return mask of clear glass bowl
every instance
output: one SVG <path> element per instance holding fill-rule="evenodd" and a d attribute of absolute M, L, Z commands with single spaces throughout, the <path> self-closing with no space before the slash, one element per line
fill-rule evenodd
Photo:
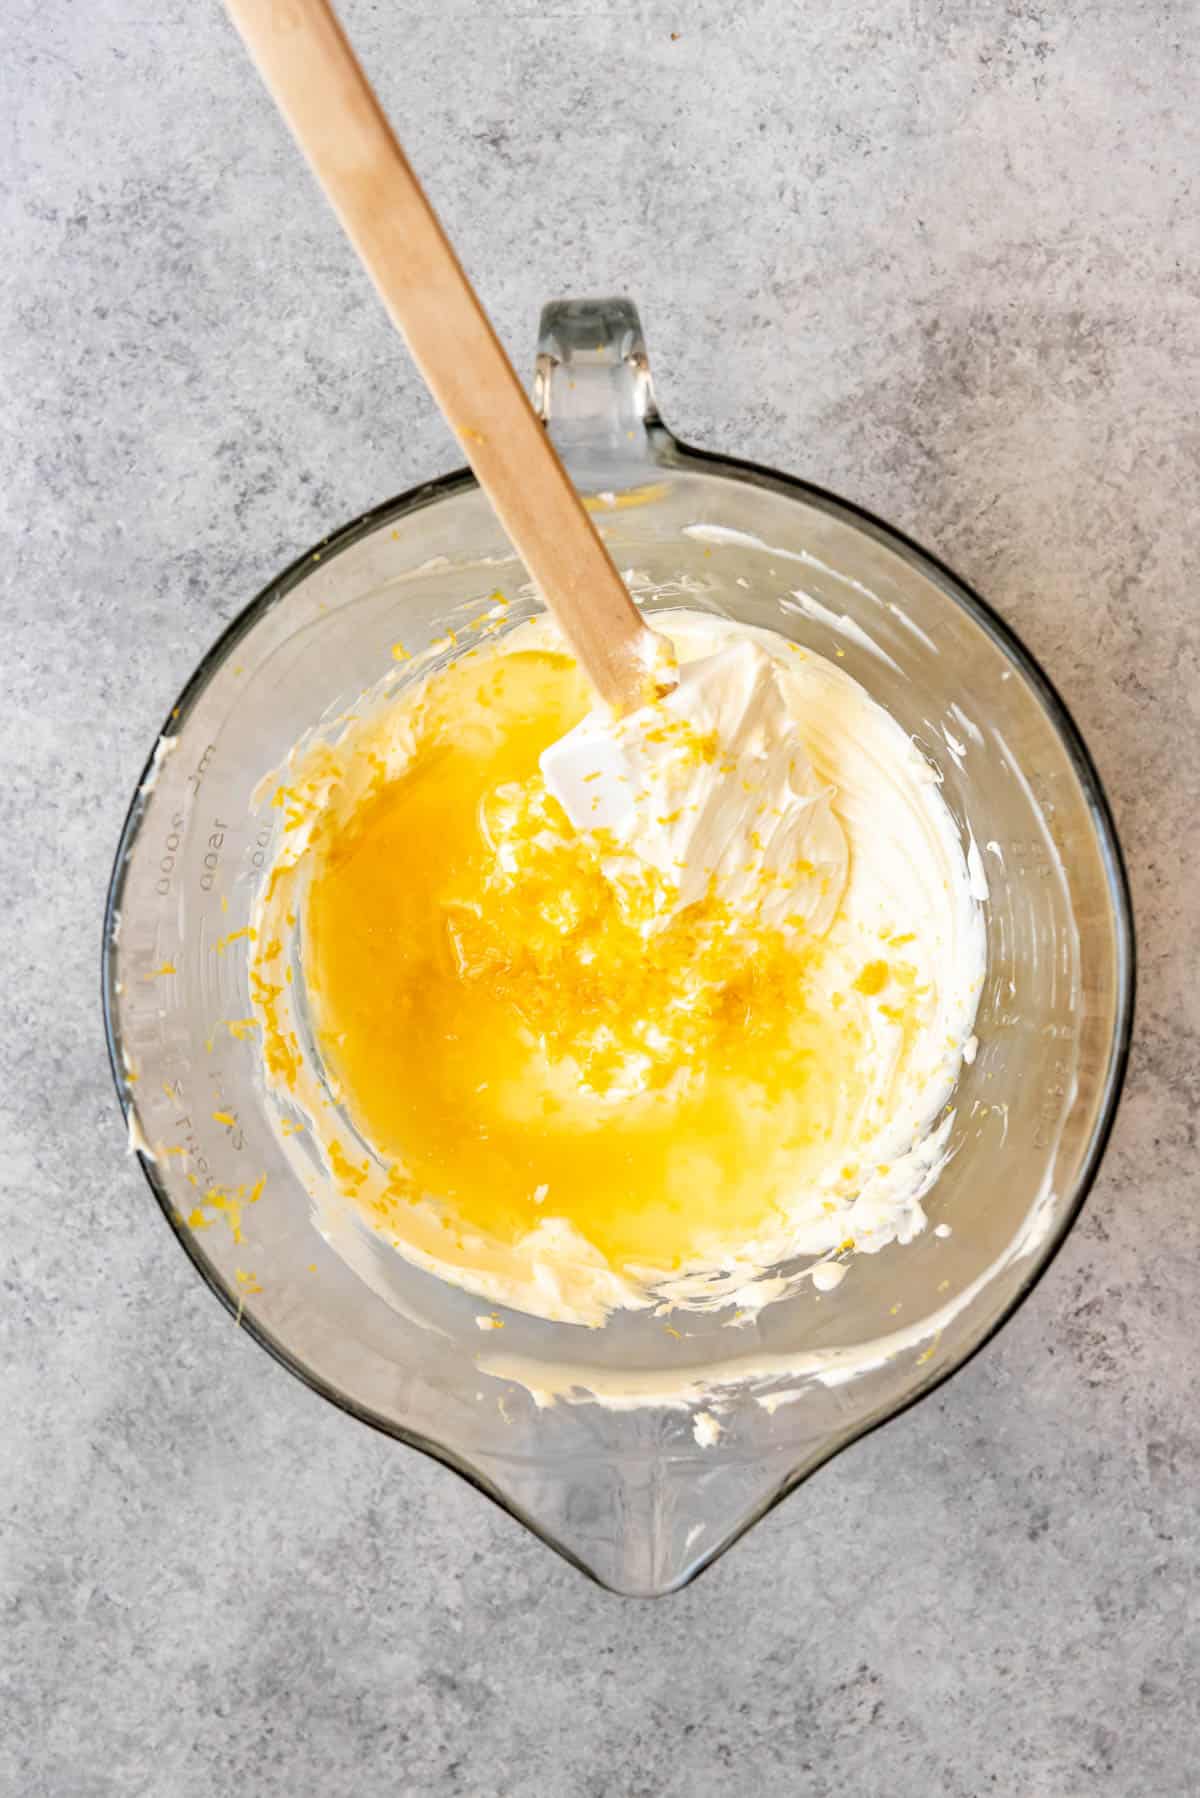
<path fill-rule="evenodd" d="M 519 593 L 524 576 L 471 477 L 461 472 L 408 493 L 329 538 L 276 579 L 223 634 L 180 697 L 128 813 L 118 852 L 105 921 L 104 1005 L 117 1090 L 146 1175 L 183 1248 L 241 1325 L 297 1375 L 349 1412 L 455 1467 L 581 1569 L 615 1591 L 655 1595 L 683 1585 L 835 1451 L 930 1390 L 971 1355 L 1029 1291 L 1063 1239 L 1095 1174 L 1119 1095 L 1132 1019 L 1133 941 L 1128 892 L 1111 819 L 1086 748 L 1044 674 L 998 618 L 936 561 L 871 517 L 801 482 L 685 448 L 658 420 L 637 315 L 627 301 L 557 302 L 543 316 L 535 385 L 537 404 L 617 559 L 650 609 L 685 604 L 772 628 L 842 662 L 902 723 L 942 772 L 945 801 L 979 847 L 989 886 L 989 965 L 977 1019 L 978 1055 L 959 1081 L 951 1160 L 927 1202 L 933 1227 L 911 1245 L 856 1258 L 841 1289 L 822 1298 L 807 1287 L 732 1329 L 727 1313 L 686 1317 L 676 1337 L 648 1314 L 622 1314 L 595 1332 L 502 1312 L 503 1332 L 478 1329 L 479 1301 L 412 1268 L 381 1242 L 349 1264 L 318 1232 L 306 1193 L 267 1120 L 253 1031 L 240 1039 L 221 1021 L 249 1016 L 244 931 L 272 832 L 253 790 L 305 729 L 379 681 L 398 638 L 416 652 L 475 611 L 492 588 Z M 210 1186 L 243 1199 L 206 1226 L 196 1202 Z M 714 1446 L 697 1444 L 693 1412 L 703 1403 L 723 1426 Z M 538 1397 L 575 1382 L 567 1397 L 545 1406 Z M 537 608 L 527 594 L 512 621 Z"/>

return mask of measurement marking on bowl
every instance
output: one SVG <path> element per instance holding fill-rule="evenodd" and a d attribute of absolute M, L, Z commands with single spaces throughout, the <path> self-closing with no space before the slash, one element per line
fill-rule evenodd
<path fill-rule="evenodd" d="M 273 834 L 273 825 L 267 824 L 258 830 L 253 847 L 247 847 L 246 852 L 252 865 L 256 870 L 260 870 L 265 866 L 266 858 L 266 852 L 271 843 Z"/>
<path fill-rule="evenodd" d="M 159 862 L 159 876 L 155 883 L 155 891 L 158 896 L 165 897 L 169 895 L 171 888 L 171 880 L 176 868 L 178 854 L 186 821 L 186 812 L 178 811 L 172 815 L 170 831 L 164 841 L 164 850 Z"/>
<path fill-rule="evenodd" d="M 194 799 L 210 766 L 212 759 L 216 752 L 216 744 L 209 743 L 204 749 L 194 770 L 187 777 L 188 784 L 192 786 Z"/>
<path fill-rule="evenodd" d="M 205 892 L 210 892 L 213 888 L 226 833 L 231 827 L 218 819 L 214 819 L 208 838 L 208 846 L 202 858 L 203 866 L 199 881 L 200 889 Z"/>
<path fill-rule="evenodd" d="M 174 1133 L 183 1137 L 183 1148 L 192 1171 L 202 1176 L 206 1183 L 212 1183 L 213 1171 L 211 1164 L 201 1148 L 198 1132 L 189 1109 L 185 1109 L 187 1104 L 182 1080 L 175 1078 L 168 1086 L 168 1095 L 177 1101 L 180 1109 L 173 1121 Z"/>
<path fill-rule="evenodd" d="M 1066 1097 L 1070 1072 L 1069 1065 L 1065 1058 L 1059 1057 L 1054 1062 L 1050 1071 L 1051 1078 L 1044 1088 L 1038 1109 L 1038 1124 L 1034 1136 L 1034 1146 L 1040 1149 L 1048 1149 L 1055 1136 L 1054 1126 L 1062 1116 L 1062 1100 Z"/>

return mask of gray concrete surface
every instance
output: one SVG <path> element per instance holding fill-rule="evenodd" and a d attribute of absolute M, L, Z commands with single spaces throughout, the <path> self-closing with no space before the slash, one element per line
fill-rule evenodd
<path fill-rule="evenodd" d="M 646 1606 L 595 1591 L 449 1473 L 372 1435 L 304 1390 L 240 1335 L 194 1277 L 125 1154 L 100 1037 L 97 974 L 102 897 L 123 809 L 163 710 L 218 629 L 278 566 L 338 521 L 456 460 L 454 449 L 297 161 L 218 8 L 179 0 L 12 0 L 0 22 L 4 591 L 0 625 L 3 859 L 2 1134 L 0 1790 L 27 1798 L 577 1794 L 1175 1795 L 1198 1791 L 1197 1101 L 1200 322 L 1200 53 L 1194 4 L 735 0 L 345 4 L 346 19 L 508 342 L 527 364 L 539 303 L 557 291 L 629 290 L 642 305 L 665 413 L 692 440 L 798 470 L 884 513 L 958 566 L 1013 621 L 1067 695 L 1107 778 L 1131 864 L 1143 951 L 1139 1040 L 1116 1136 L 1084 1219 L 1041 1288 L 992 1349 L 925 1406 L 845 1454 L 683 1596 Z"/>

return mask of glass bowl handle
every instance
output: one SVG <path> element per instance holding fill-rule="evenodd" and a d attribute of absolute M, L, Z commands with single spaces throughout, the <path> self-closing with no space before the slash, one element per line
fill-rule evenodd
<path fill-rule="evenodd" d="M 632 475 L 638 464 L 669 462 L 676 442 L 659 417 L 641 323 L 635 305 L 626 297 L 557 300 L 547 303 L 541 314 L 532 399 L 562 457 L 579 481 L 579 465 L 583 464 L 594 477 L 628 464 Z"/>

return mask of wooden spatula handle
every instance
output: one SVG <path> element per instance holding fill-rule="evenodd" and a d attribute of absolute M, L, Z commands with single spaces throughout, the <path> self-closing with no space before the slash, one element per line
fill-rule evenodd
<path fill-rule="evenodd" d="M 642 620 L 577 494 L 408 162 L 327 0 L 226 0 L 227 9 L 446 418 L 517 551 L 601 697 L 621 712 L 647 699 L 663 641 Z"/>

